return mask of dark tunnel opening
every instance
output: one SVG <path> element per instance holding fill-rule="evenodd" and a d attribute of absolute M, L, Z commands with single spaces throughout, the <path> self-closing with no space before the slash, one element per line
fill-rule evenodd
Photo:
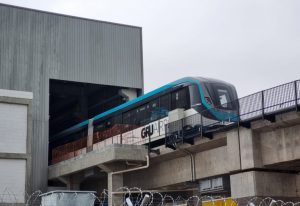
<path fill-rule="evenodd" d="M 70 136 L 58 139 L 53 137 L 57 134 L 83 121 L 91 118 L 99 114 L 123 103 L 134 97 L 128 97 L 124 91 L 129 89 L 127 88 L 115 86 L 94 84 L 60 80 L 50 79 L 49 104 L 49 164 L 51 161 L 51 155 L 52 149 L 58 146 L 75 140 L 77 138 Z M 137 96 L 141 91 L 136 89 L 132 89 Z"/>

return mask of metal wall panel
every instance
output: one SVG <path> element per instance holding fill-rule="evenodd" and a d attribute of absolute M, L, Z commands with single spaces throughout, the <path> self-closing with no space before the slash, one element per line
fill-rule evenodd
<path fill-rule="evenodd" d="M 0 153 L 26 153 L 27 131 L 27 106 L 25 105 L 12 104 L 4 103 L 0 103 Z"/>
<path fill-rule="evenodd" d="M 0 203 L 25 203 L 25 193 L 26 195 L 25 186 L 26 164 L 26 160 L 10 159 L 0 159 L 0 188 L 1 196 Z"/>
<path fill-rule="evenodd" d="M 91 20 L 37 11 L 0 4 L 0 89 L 7 89 L 33 92 L 33 145 L 32 149 L 33 157 L 33 189 L 45 189 L 47 181 L 48 141 L 49 89 L 49 78 L 64 80 L 110 85 L 133 88 L 143 89 L 143 77 L 141 28 Z"/>

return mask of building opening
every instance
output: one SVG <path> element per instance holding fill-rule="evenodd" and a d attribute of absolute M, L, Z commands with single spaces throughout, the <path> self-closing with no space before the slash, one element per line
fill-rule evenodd
<path fill-rule="evenodd" d="M 82 137 L 70 135 L 62 138 L 57 138 L 57 134 L 85 120 L 87 120 L 99 114 L 123 103 L 136 97 L 141 92 L 140 90 L 114 86 L 85 83 L 50 79 L 49 103 L 49 164 L 53 163 L 53 149 L 77 140 L 82 138 Z"/>

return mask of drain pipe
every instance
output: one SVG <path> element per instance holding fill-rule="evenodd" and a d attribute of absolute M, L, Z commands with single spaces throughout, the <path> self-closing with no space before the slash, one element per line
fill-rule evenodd
<path fill-rule="evenodd" d="M 139 167 L 137 167 L 129 169 L 119 171 L 111 172 L 110 173 L 112 180 L 113 182 L 113 180 L 112 176 L 117 174 L 121 174 L 134 171 L 139 170 L 145 169 L 149 167 L 150 163 L 149 159 L 149 155 L 146 155 L 146 161 L 147 161 L 146 165 Z M 113 202 L 114 201 L 113 198 L 114 193 L 115 192 L 111 191 L 109 193 L 110 196 L 108 202 L 109 200 L 109 205 L 114 205 Z M 133 205 L 129 197 L 127 199 L 126 197 L 126 202 L 128 206 L 133 206 Z M 112 188 L 110 189 L 114 190 L 112 185 Z"/>
<path fill-rule="evenodd" d="M 119 171 L 113 172 L 111 172 L 112 175 L 119 174 L 121 174 L 134 171 L 148 168 L 150 164 L 149 157 L 149 155 L 146 156 L 146 161 L 147 161 L 146 165 L 139 167 L 137 167 L 129 169 Z"/>
<path fill-rule="evenodd" d="M 189 151 L 185 149 L 180 149 L 180 148 L 178 149 L 189 155 L 190 156 L 191 164 L 192 181 L 193 182 L 195 182 L 196 178 L 195 165 L 195 159 L 194 154 Z"/>

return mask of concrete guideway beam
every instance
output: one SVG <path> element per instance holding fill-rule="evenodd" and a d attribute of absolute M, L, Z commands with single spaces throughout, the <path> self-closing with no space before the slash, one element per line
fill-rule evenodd
<path fill-rule="evenodd" d="M 182 156 L 162 162 L 157 162 L 153 164 L 151 159 L 151 164 L 149 168 L 145 170 L 140 170 L 132 173 L 124 174 L 124 184 L 130 187 L 136 187 L 149 189 L 165 187 L 171 185 L 183 183 L 190 182 L 192 178 L 191 165 L 191 160 L 190 155 L 181 152 Z M 228 168 L 219 162 L 227 162 L 226 146 L 222 146 L 212 149 L 194 153 L 195 161 L 195 178 L 200 179 L 212 176 L 220 175 L 228 173 Z"/>
<path fill-rule="evenodd" d="M 237 199 L 242 198 L 247 198 L 256 196 L 261 197 L 276 197 L 280 199 L 283 198 L 296 198 L 300 197 L 299 188 L 300 190 L 300 177 L 298 174 L 278 172 L 254 171 L 241 172 L 243 173 L 234 174 L 230 176 L 231 192 L 232 197 Z"/>
<path fill-rule="evenodd" d="M 278 168 L 281 164 L 284 170 L 285 168 L 299 170 L 300 150 L 300 139 L 299 137 L 300 125 L 297 125 L 288 127 L 275 129 L 273 131 L 269 131 L 260 133 L 261 144 L 262 152 L 262 163 L 267 167 L 274 168 Z"/>
<path fill-rule="evenodd" d="M 115 144 L 107 147 L 101 150 L 92 151 L 74 158 L 65 161 L 49 166 L 48 171 L 48 180 L 55 179 L 60 177 L 69 175 L 89 168 L 96 167 L 100 165 L 106 165 L 106 163 L 110 163 L 123 161 L 138 162 L 143 162 L 147 161 L 146 156 L 148 155 L 148 151 L 145 146 L 135 145 L 123 145 Z"/>
<path fill-rule="evenodd" d="M 291 127 L 289 126 L 299 125 L 300 123 L 300 112 L 293 112 L 295 111 L 281 114 L 275 116 L 275 122 L 271 122 L 266 120 L 262 120 L 251 122 L 251 128 L 255 131 L 263 132 L 264 131 L 271 131 L 278 128 Z"/>

